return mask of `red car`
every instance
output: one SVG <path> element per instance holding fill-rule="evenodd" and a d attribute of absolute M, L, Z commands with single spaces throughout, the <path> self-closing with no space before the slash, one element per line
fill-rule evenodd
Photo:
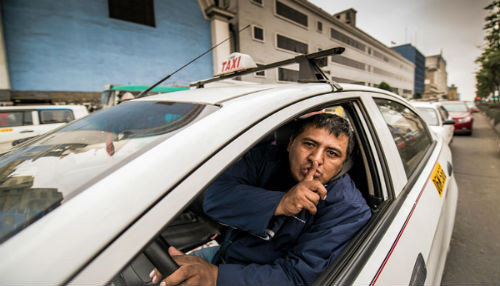
<path fill-rule="evenodd" d="M 474 119 L 471 111 L 468 106 L 464 102 L 456 101 L 451 101 L 447 102 L 440 102 L 444 108 L 448 111 L 455 122 L 454 127 L 454 134 L 462 134 L 471 135 L 473 130 L 473 121 Z"/>

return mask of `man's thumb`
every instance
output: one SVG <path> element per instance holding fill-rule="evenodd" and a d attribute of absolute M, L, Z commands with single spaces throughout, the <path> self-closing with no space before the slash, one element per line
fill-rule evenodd
<path fill-rule="evenodd" d="M 168 250 L 170 256 L 175 256 L 184 255 L 184 253 L 175 248 L 176 247 L 170 246 Z"/>

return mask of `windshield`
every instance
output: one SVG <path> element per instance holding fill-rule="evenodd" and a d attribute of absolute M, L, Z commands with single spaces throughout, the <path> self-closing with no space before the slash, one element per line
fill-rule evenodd
<path fill-rule="evenodd" d="M 427 123 L 428 124 L 432 126 L 437 126 L 439 125 L 438 116 L 436 112 L 433 108 L 417 107 L 416 108 L 420 114 Z"/>
<path fill-rule="evenodd" d="M 465 102 L 468 107 L 471 108 L 475 107 L 475 106 L 474 102 L 470 101 L 467 101 Z"/>
<path fill-rule="evenodd" d="M 0 158 L 0 243 L 49 212 L 75 195 L 78 188 L 138 153 L 157 145 L 159 141 L 165 140 L 180 129 L 212 112 L 217 107 L 185 103 L 145 102 L 127 102 L 111 108 L 97 112 L 29 142 L 20 145 Z"/>
<path fill-rule="evenodd" d="M 442 103 L 442 106 L 449 112 L 468 112 L 468 109 L 466 105 L 462 103 L 455 103 L 457 104 L 449 103 Z"/>

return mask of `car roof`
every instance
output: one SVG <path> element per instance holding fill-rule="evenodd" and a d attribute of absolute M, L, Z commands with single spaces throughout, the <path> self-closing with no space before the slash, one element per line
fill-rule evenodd
<path fill-rule="evenodd" d="M 222 86 L 198 88 L 170 93 L 159 94 L 133 100 L 134 101 L 155 101 L 178 102 L 194 103 L 220 106 L 225 102 L 248 95 L 265 91 L 271 91 L 279 93 L 280 90 L 289 92 L 300 91 L 307 87 L 309 95 L 329 92 L 333 92 L 332 85 L 325 83 L 298 83 L 276 84 L 263 84 L 251 85 L 242 83 L 241 85 L 235 84 L 231 86 Z M 379 89 L 360 85 L 340 83 L 343 92 L 352 91 L 366 91 L 386 94 L 398 98 L 402 98 L 394 93 Z"/>
<path fill-rule="evenodd" d="M 421 107 L 436 108 L 441 105 L 440 104 L 439 102 L 425 102 L 421 101 L 417 102 L 412 101 L 411 104 L 415 107 Z"/>
<path fill-rule="evenodd" d="M 149 88 L 149 86 L 143 85 L 121 85 L 117 86 L 113 86 L 110 90 L 115 91 L 139 91 L 137 92 L 143 91 Z M 189 87 L 179 86 L 157 86 L 153 88 L 150 92 L 173 92 L 178 91 L 185 90 L 189 89 Z"/>
<path fill-rule="evenodd" d="M 18 106 L 6 106 L 0 107 L 0 110 L 15 110 L 34 109 L 80 109 L 85 108 L 86 110 L 86 107 L 82 105 L 20 105 Z"/>
<path fill-rule="evenodd" d="M 441 104 L 462 104 L 462 105 L 466 103 L 462 101 L 440 101 Z"/>

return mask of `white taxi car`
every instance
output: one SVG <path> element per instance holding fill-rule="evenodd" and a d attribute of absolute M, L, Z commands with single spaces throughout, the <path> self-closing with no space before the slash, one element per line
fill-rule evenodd
<path fill-rule="evenodd" d="M 34 106 L 18 106 L 0 107 L 0 153 L 8 150 L 12 147 L 12 143 L 16 140 L 24 139 L 36 136 L 61 126 L 73 120 L 81 118 L 89 114 L 86 107 L 82 105 L 38 105 Z"/>
<path fill-rule="evenodd" d="M 455 121 L 451 117 L 446 109 L 438 102 L 412 102 L 412 104 L 417 110 L 422 117 L 427 123 L 432 131 L 443 138 L 444 141 L 448 144 L 450 144 L 453 138 L 454 132 L 454 127 Z"/>
<path fill-rule="evenodd" d="M 430 132 L 423 120 L 409 103 L 395 94 L 375 88 L 330 82 L 317 67 L 313 59 L 341 52 L 344 48 L 336 48 L 312 54 L 299 56 L 292 60 L 300 63 L 300 83 L 276 84 L 234 85 L 225 87 L 203 87 L 208 81 L 197 82 L 195 89 L 137 99 L 97 112 L 37 139 L 17 146 L 0 158 L 0 285 L 151 285 L 148 275 L 154 265 L 160 270 L 168 267 L 169 256 L 162 244 L 166 241 L 184 251 L 205 243 L 211 239 L 221 226 L 206 218 L 199 207 L 205 188 L 230 165 L 257 144 L 280 144 L 282 131 L 294 119 L 310 112 L 337 112 L 349 119 L 355 132 L 356 144 L 349 173 L 372 209 L 373 216 L 344 249 L 341 254 L 316 281 L 315 285 L 437 285 L 441 280 L 454 222 L 457 199 L 457 190 L 449 147 Z M 254 68 L 233 75 L 255 72 Z"/>

